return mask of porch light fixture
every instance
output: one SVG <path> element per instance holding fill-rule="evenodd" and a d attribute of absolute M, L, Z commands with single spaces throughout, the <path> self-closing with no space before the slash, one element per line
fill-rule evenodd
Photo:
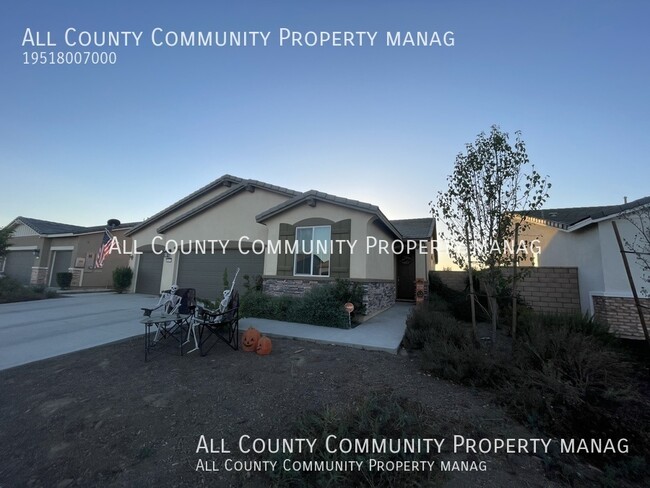
<path fill-rule="evenodd" d="M 40 251 L 39 249 L 35 249 L 34 251 L 33 249 L 33 256 L 37 257 L 35 258 L 38 259 L 39 259 L 40 255 Z"/>

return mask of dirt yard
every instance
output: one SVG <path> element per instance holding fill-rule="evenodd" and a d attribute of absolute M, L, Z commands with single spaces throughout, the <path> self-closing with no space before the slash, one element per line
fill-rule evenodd
<path fill-rule="evenodd" d="M 420 402 L 453 432 L 467 436 L 534 437 L 492 404 L 490 394 L 437 380 L 420 373 L 415 358 L 274 338 L 272 355 L 265 357 L 233 350 L 220 343 L 207 356 L 158 354 L 144 364 L 141 339 L 133 339 L 0 372 L 0 487 L 153 486 L 270 486 L 269 476 L 261 472 L 196 471 L 197 462 L 206 456 L 195 452 L 201 435 L 221 441 L 234 453 L 228 456 L 240 460 L 269 458 L 262 456 L 247 458 L 236 449 L 238 439 L 244 434 L 263 439 L 292 437 L 291 427 L 299 414 L 329 406 L 342 407 L 373 392 L 391 392 Z M 483 455 L 488 471 L 450 473 L 443 477 L 446 486 L 554 486 L 558 483 L 545 478 L 542 461 L 533 455 Z M 219 460 L 224 453 L 207 456 Z"/>

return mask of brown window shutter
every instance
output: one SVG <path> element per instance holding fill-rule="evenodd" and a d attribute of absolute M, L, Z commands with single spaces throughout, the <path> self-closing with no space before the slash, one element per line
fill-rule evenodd
<path fill-rule="evenodd" d="M 334 278 L 350 278 L 350 249 L 346 242 L 340 245 L 341 252 L 339 252 L 339 243 L 336 241 L 349 241 L 351 238 L 351 218 L 334 223 L 331 227 L 331 238 L 333 242 L 332 250 L 330 258 L 330 276 Z"/>
<path fill-rule="evenodd" d="M 285 253 L 285 242 L 288 242 L 289 246 L 293 245 L 295 238 L 295 226 L 285 223 L 281 223 L 279 227 L 279 238 L 281 245 L 280 252 L 278 256 L 277 273 L 278 276 L 293 276 L 293 270 L 294 258 L 293 254 Z"/>

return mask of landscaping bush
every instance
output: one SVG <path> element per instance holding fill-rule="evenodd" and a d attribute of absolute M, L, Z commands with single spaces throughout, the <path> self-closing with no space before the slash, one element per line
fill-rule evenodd
<path fill-rule="evenodd" d="M 342 328 L 348 328 L 348 316 L 343 307 L 335 285 L 320 285 L 304 293 L 303 297 L 283 296 L 271 296 L 261 291 L 250 291 L 242 296 L 240 304 L 240 312 L 243 317 L 253 317 Z"/>
<path fill-rule="evenodd" d="M 394 460 L 434 461 L 433 453 L 422 452 L 413 454 L 403 452 L 395 453 L 375 453 L 361 454 L 353 452 L 348 454 L 340 452 L 331 453 L 326 450 L 325 440 L 328 435 L 334 435 L 339 439 L 391 439 L 443 437 L 421 404 L 388 394 L 373 394 L 369 397 L 353 403 L 348 410 L 339 411 L 332 409 L 305 414 L 297 421 L 292 433 L 287 437 L 296 438 L 318 439 L 313 453 L 308 451 L 290 456 L 292 461 L 315 462 L 338 461 L 359 461 L 363 463 L 360 470 L 292 470 L 286 471 L 281 468 L 286 455 L 276 455 L 274 459 L 280 468 L 270 473 L 274 486 L 291 487 L 317 486 L 321 487 L 350 486 L 381 486 L 404 487 L 427 486 L 441 476 L 438 470 L 427 470 L 411 472 L 407 470 L 369 470 L 368 461 L 371 458 L 381 461 Z"/>
<path fill-rule="evenodd" d="M 615 343 L 602 325 L 579 316 L 554 316 L 535 314 L 527 321 L 515 343 L 511 381 L 502 388 L 501 398 L 516 416 L 536 428 L 555 435 L 570 438 L 628 439 L 630 446 L 629 454 L 609 453 L 587 456 L 590 462 L 599 467 L 627 473 L 628 477 L 648 476 L 648 467 L 643 462 L 643 469 L 638 469 L 638 462 L 631 467 L 626 465 L 633 457 L 650 457 L 650 402 L 639 393 L 640 386 L 635 378 L 630 359 L 611 346 Z"/>
<path fill-rule="evenodd" d="M 6 276 L 1 278 L 0 279 L 0 303 L 4 303 L 24 301 L 37 300 L 47 298 L 51 298 L 58 295 L 55 291 L 48 291 L 43 285 L 27 286 L 22 285 L 18 281 Z"/>
<path fill-rule="evenodd" d="M 632 365 L 633 357 L 623 353 L 619 342 L 608 333 L 605 326 L 579 315 L 551 315 L 535 313 L 527 310 L 522 318 L 517 339 L 512 342 L 512 356 L 500 353 L 499 348 L 489 349 L 480 347 L 474 342 L 470 325 L 456 320 L 444 308 L 439 298 L 433 296 L 429 305 L 416 307 L 407 318 L 406 345 L 421 348 L 420 356 L 422 369 L 443 378 L 467 384 L 491 387 L 511 413 L 537 431 L 562 438 L 609 439 L 628 439 L 630 448 L 628 454 L 608 453 L 582 456 L 604 471 L 602 483 L 606 485 L 617 477 L 641 483 L 650 473 L 646 460 L 650 457 L 650 403 L 644 393 L 650 385 L 646 377 L 644 384 L 637 381 L 636 371 L 644 371 L 644 363 Z M 573 471 L 566 466 L 567 458 L 558 457 L 546 463 L 566 477 Z"/>
<path fill-rule="evenodd" d="M 113 287 L 117 293 L 122 293 L 130 287 L 132 282 L 133 276 L 133 270 L 128 266 L 126 267 L 118 267 L 114 269 L 113 274 Z"/>
<path fill-rule="evenodd" d="M 485 386 L 499 385 L 507 374 L 505 358 L 499 353 L 481 348 L 476 342 L 470 325 L 457 320 L 445 311 L 437 310 L 430 305 L 423 304 L 414 308 L 407 319 L 407 329 L 405 337 L 405 345 L 413 349 L 422 348 L 420 355 L 422 369 L 439 377 L 461 383 Z"/>
<path fill-rule="evenodd" d="M 56 281 L 60 289 L 67 289 L 69 288 L 72 281 L 72 273 L 68 272 L 61 272 L 56 274 Z"/>
<path fill-rule="evenodd" d="M 351 318 L 353 322 L 358 323 L 358 318 L 366 312 L 366 307 L 363 301 L 363 286 L 359 283 L 344 279 L 338 279 L 334 282 L 332 293 L 338 302 L 344 304 L 349 302 L 354 305 L 354 311 Z"/>
<path fill-rule="evenodd" d="M 458 291 L 451 288 L 444 284 L 438 275 L 433 272 L 429 272 L 429 296 L 435 295 L 443 300 L 448 304 L 448 308 L 450 312 L 456 319 L 468 322 L 471 322 L 471 310 L 469 294 L 468 278 L 466 278 L 466 287 L 465 291 Z M 487 316 L 478 305 L 476 311 L 477 320 L 488 320 Z M 479 296 L 477 299 L 487 309 L 487 302 L 484 298 Z M 478 287 L 476 287 L 475 292 L 478 293 Z"/>

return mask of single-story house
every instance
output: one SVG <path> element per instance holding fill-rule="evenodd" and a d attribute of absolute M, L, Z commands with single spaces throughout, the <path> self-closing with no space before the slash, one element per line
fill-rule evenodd
<path fill-rule="evenodd" d="M 14 232 L 9 244 L 8 253 L 4 260 L 0 260 L 0 272 L 15 279 L 23 284 L 57 286 L 56 275 L 60 272 L 73 272 L 72 287 L 99 288 L 112 288 L 112 271 L 119 266 L 128 266 L 130 256 L 124 255 L 112 254 L 106 258 L 102 268 L 95 268 L 95 257 L 102 243 L 106 226 L 86 227 L 17 216 L 7 227 L 14 227 Z M 134 224 L 132 223 L 115 225 L 110 232 L 120 240 L 130 240 L 124 235 Z"/>
<path fill-rule="evenodd" d="M 231 281 L 236 269 L 241 269 L 235 286 L 243 291 L 244 275 L 252 282 L 260 275 L 265 292 L 276 295 L 287 294 L 299 295 L 315 285 L 343 278 L 362 283 L 368 317 L 392 305 L 396 299 L 414 300 L 416 279 L 425 280 L 436 262 L 432 244 L 436 232 L 434 218 L 389 220 L 377 206 L 316 191 L 301 192 L 259 181 L 224 175 L 130 229 L 125 235 L 132 238 L 137 254 L 131 263 L 135 272 L 134 292 L 157 294 L 175 283 L 179 286 L 196 288 L 198 297 L 215 300 L 223 289 L 224 272 Z"/>
<path fill-rule="evenodd" d="M 529 219 L 531 226 L 524 237 L 530 240 L 539 239 L 539 252 L 535 265 L 577 267 L 582 312 L 610 324 L 611 329 L 622 337 L 640 339 L 644 337 L 620 250 L 613 229 L 612 222 L 616 222 L 623 242 L 631 243 L 639 232 L 624 216 L 630 212 L 639 212 L 650 207 L 650 196 L 620 205 L 548 209 L 531 212 Z M 643 279 L 644 273 L 634 254 L 626 254 L 637 291 L 649 286 Z M 645 305 L 650 307 L 650 298 L 642 298 Z M 650 324 L 650 311 L 646 311 L 646 322 Z"/>

